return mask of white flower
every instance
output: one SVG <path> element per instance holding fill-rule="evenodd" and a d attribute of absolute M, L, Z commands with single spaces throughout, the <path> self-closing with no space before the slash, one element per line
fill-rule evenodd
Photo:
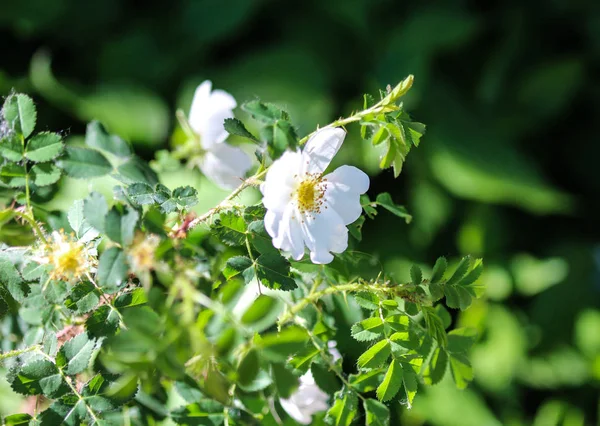
<path fill-rule="evenodd" d="M 323 173 L 340 147 L 345 137 L 345 130 L 338 128 L 327 127 L 318 131 L 308 141 L 303 151 L 288 151 L 272 164 L 262 185 L 263 203 L 267 209 L 265 220 L 266 229 L 273 239 L 274 247 L 290 252 L 295 261 L 303 258 L 305 245 L 309 250 L 311 261 L 318 264 L 326 264 L 333 260 L 333 253 L 342 253 L 348 246 L 348 230 L 345 226 L 357 220 L 362 211 L 360 195 L 366 192 L 369 186 L 369 178 L 363 171 L 351 166 L 342 166 L 324 177 Z"/>
<path fill-rule="evenodd" d="M 203 174 L 220 186 L 227 189 L 237 187 L 251 166 L 251 160 L 247 154 L 238 147 L 234 147 L 225 143 L 228 134 L 224 127 L 225 119 L 234 117 L 233 110 L 237 105 L 235 99 L 227 92 L 220 90 L 211 91 L 212 83 L 207 80 L 198 86 L 195 93 L 189 115 L 189 124 L 193 131 L 199 136 L 204 154 L 198 165 Z"/>
<path fill-rule="evenodd" d="M 280 398 L 280 404 L 289 415 L 300 424 L 310 424 L 312 419 L 313 414 L 321 411 L 325 411 L 329 409 L 329 396 L 317 386 L 310 370 L 300 377 L 300 383 L 298 389 L 287 399 Z"/>
<path fill-rule="evenodd" d="M 329 410 L 329 396 L 318 387 L 310 369 L 304 375 L 300 377 L 300 383 L 298 388 L 288 399 L 280 398 L 280 404 L 291 417 L 299 423 L 304 424 L 310 424 L 314 413 Z M 328 344 L 329 351 L 333 358 L 334 362 L 341 358 L 341 355 L 337 349 L 335 341 L 329 341 Z"/>

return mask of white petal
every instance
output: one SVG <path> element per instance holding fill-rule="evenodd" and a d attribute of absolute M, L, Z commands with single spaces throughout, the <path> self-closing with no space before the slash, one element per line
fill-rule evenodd
<path fill-rule="evenodd" d="M 311 415 L 302 411 L 295 402 L 290 399 L 286 399 L 280 398 L 280 403 L 283 409 L 297 422 L 304 425 L 308 425 L 311 423 L 312 419 Z"/>
<path fill-rule="evenodd" d="M 246 173 L 250 168 L 252 164 L 249 156 L 240 148 L 231 146 L 227 144 L 218 144 L 213 147 L 213 149 L 207 152 L 200 167 L 204 175 L 223 188 L 228 189 L 233 189 L 240 185 Z"/>
<path fill-rule="evenodd" d="M 291 196 L 295 187 L 299 182 L 298 176 L 301 163 L 301 153 L 288 151 L 272 164 L 266 176 L 265 181 L 260 188 L 263 195 L 263 203 L 267 209 L 276 211 L 282 213 L 291 200 Z"/>
<path fill-rule="evenodd" d="M 333 172 L 325 176 L 323 180 L 326 180 L 325 199 L 340 216 L 346 226 L 355 221 L 362 214 L 362 207 L 360 201 L 360 195 L 368 190 L 369 184 L 369 177 L 362 171 L 352 166 L 344 166 L 340 167 Z"/>
<path fill-rule="evenodd" d="M 265 227 L 267 231 L 273 238 L 273 246 L 290 253 L 295 260 L 300 260 L 304 254 L 304 245 L 302 233 L 298 220 L 299 214 L 293 203 L 289 203 L 281 216 L 276 215 L 273 211 L 268 211 L 265 217 Z M 280 218 L 279 223 L 274 223 Z M 272 230 L 276 232 L 271 233 Z"/>
<path fill-rule="evenodd" d="M 211 93 L 212 83 L 208 80 L 199 85 L 196 90 L 190 111 L 189 118 L 190 127 L 200 136 L 202 145 L 206 149 L 210 149 L 214 144 L 221 143 L 227 138 L 228 134 L 225 130 L 223 124 L 225 119 L 234 117 L 232 111 L 237 105 L 235 99 L 227 92 L 220 90 L 216 90 Z"/>
<path fill-rule="evenodd" d="M 326 127 L 317 131 L 308 141 L 302 152 L 303 156 L 303 173 L 323 173 L 341 146 L 343 142 L 346 133 L 342 128 Z"/>
<path fill-rule="evenodd" d="M 309 249 L 312 262 L 318 264 L 325 264 L 330 263 L 333 259 L 333 255 L 329 252 L 339 253 L 343 252 L 347 247 L 348 243 L 348 231 L 341 218 L 332 207 L 324 203 L 321 208 L 321 212 L 315 215 L 308 215 L 304 216 L 301 225 L 305 243 Z"/>

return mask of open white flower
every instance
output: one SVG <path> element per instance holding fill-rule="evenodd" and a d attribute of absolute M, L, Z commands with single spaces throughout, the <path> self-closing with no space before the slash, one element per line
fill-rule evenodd
<path fill-rule="evenodd" d="M 234 117 L 233 110 L 237 105 L 233 96 L 222 90 L 211 91 L 212 83 L 207 80 L 198 86 L 195 93 L 189 115 L 189 124 L 193 131 L 199 136 L 204 154 L 199 162 L 199 166 L 203 174 L 220 186 L 227 189 L 237 187 L 251 166 L 251 159 L 242 149 L 228 145 L 225 141 L 229 135 L 224 127 L 225 119 Z"/>
<path fill-rule="evenodd" d="M 329 396 L 317 386 L 310 369 L 305 374 L 300 377 L 298 389 L 288 398 L 280 398 L 280 404 L 289 415 L 300 424 L 310 424 L 312 420 L 312 415 L 321 411 L 325 411 L 329 409 Z M 337 349 L 335 341 L 328 341 L 328 348 L 334 362 L 341 358 L 341 355 Z"/>
<path fill-rule="evenodd" d="M 267 209 L 265 220 L 265 228 L 272 238 L 275 247 L 291 253 L 295 261 L 303 258 L 305 245 L 309 250 L 311 261 L 318 264 L 326 264 L 333 260 L 333 253 L 342 253 L 348 246 L 348 231 L 346 226 L 358 219 L 362 211 L 360 195 L 366 192 L 369 186 L 369 178 L 365 173 L 355 167 L 344 165 L 324 177 L 323 173 L 341 146 L 346 132 L 340 128 L 327 127 L 318 131 L 308 141 L 303 151 L 287 151 L 273 163 L 261 188 L 263 195 L 263 203 Z"/>

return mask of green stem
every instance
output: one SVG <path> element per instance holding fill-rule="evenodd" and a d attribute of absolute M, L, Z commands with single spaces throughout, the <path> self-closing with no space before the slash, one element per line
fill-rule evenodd
<path fill-rule="evenodd" d="M 44 244 L 48 244 L 48 241 L 45 236 L 44 233 L 39 226 L 33 217 L 33 212 L 33 210 L 29 208 L 29 211 L 32 215 L 32 216 L 29 216 L 28 214 L 21 212 L 17 210 L 14 210 L 15 214 L 27 222 L 33 229 L 38 235 L 43 242 Z"/>
<path fill-rule="evenodd" d="M 411 291 L 414 286 L 411 284 L 401 284 L 389 286 L 378 284 L 357 282 L 359 283 L 350 283 L 330 286 L 320 291 L 312 292 L 301 300 L 295 305 L 290 308 L 280 319 L 278 323 L 279 327 L 293 320 L 295 316 L 307 306 L 315 302 L 325 296 L 332 294 L 350 292 L 370 292 L 388 294 L 397 296 L 401 296 Z"/>
<path fill-rule="evenodd" d="M 37 345 L 32 345 L 34 346 L 26 347 L 28 348 L 14 350 L 2 353 L 0 353 L 0 361 L 6 359 L 19 356 L 22 354 L 34 351 L 41 349 L 41 346 Z"/>

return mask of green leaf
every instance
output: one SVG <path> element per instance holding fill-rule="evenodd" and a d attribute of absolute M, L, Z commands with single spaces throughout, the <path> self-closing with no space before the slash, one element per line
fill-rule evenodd
<path fill-rule="evenodd" d="M 28 141 L 24 156 L 29 160 L 36 162 L 46 162 L 54 159 L 63 152 L 64 146 L 61 135 L 55 133 L 43 132 L 36 135 Z"/>
<path fill-rule="evenodd" d="M 83 212 L 85 220 L 93 227 L 100 232 L 105 232 L 105 222 L 109 209 L 106 201 L 103 195 L 93 191 L 84 201 Z"/>
<path fill-rule="evenodd" d="M 225 424 L 222 406 L 214 401 L 210 400 L 203 400 L 171 411 L 170 416 L 176 424 L 184 426 L 198 426 L 202 425 L 211 426 L 217 426 Z"/>
<path fill-rule="evenodd" d="M 69 388 L 63 379 L 56 365 L 50 361 L 45 359 L 31 362 L 18 368 L 10 374 L 9 379 L 12 389 L 19 394 L 28 395 L 43 395 L 50 398 L 57 398 L 68 392 Z"/>
<path fill-rule="evenodd" d="M 82 333 L 67 341 L 67 342 L 61 347 L 56 357 L 56 362 L 58 367 L 64 370 L 66 374 L 71 375 L 78 374 L 86 370 L 90 362 L 92 354 L 96 347 L 96 338 L 89 339 L 87 333 Z"/>
<path fill-rule="evenodd" d="M 469 286 L 477 281 L 480 277 L 483 271 L 483 266 L 482 259 L 476 259 L 473 267 L 469 273 L 461 279 L 458 283 L 459 286 Z"/>
<path fill-rule="evenodd" d="M 99 121 L 92 121 L 87 126 L 85 138 L 85 142 L 89 147 L 105 151 L 122 158 L 128 157 L 132 155 L 132 151 L 128 143 L 116 135 L 110 135 Z"/>
<path fill-rule="evenodd" d="M 245 256 L 235 256 L 228 259 L 225 266 L 223 273 L 226 279 L 230 279 L 236 276 L 254 265 L 251 259 Z"/>
<path fill-rule="evenodd" d="M 147 205 L 156 203 L 154 196 L 155 192 L 152 186 L 146 183 L 140 183 L 134 183 L 130 185 L 126 188 L 126 193 L 131 199 L 133 203 L 141 205 Z"/>
<path fill-rule="evenodd" d="M 258 100 L 255 100 L 246 102 L 242 105 L 242 109 L 247 112 L 251 114 L 253 118 L 257 120 L 266 124 L 274 124 L 277 120 L 288 117 L 286 113 L 275 105 L 268 103 L 263 103 Z"/>
<path fill-rule="evenodd" d="M 277 362 L 286 362 L 288 358 L 300 350 L 304 348 L 309 338 L 305 330 L 298 326 L 290 326 L 279 332 L 273 332 L 264 334 L 258 346 L 262 348 L 261 355 L 270 360 Z"/>
<path fill-rule="evenodd" d="M 362 307 L 369 310 L 375 310 L 379 308 L 380 301 L 377 295 L 373 293 L 367 292 L 361 292 L 354 295 L 355 301 Z"/>
<path fill-rule="evenodd" d="M 465 355 L 461 354 L 450 354 L 450 358 L 449 363 L 451 373 L 453 378 L 456 385 L 459 389 L 463 389 L 467 387 L 469 383 L 473 380 L 473 370 L 471 365 L 468 359 Z"/>
<path fill-rule="evenodd" d="M 297 286 L 294 280 L 290 275 L 290 265 L 289 261 L 279 254 L 272 253 L 274 254 L 261 254 L 256 260 L 256 271 L 257 277 L 263 285 L 272 289 L 278 289 L 287 291 L 295 289 Z"/>
<path fill-rule="evenodd" d="M 0 167 L 0 180 L 9 187 L 14 188 L 22 187 L 26 186 L 27 180 L 27 175 L 26 171 L 24 167 L 13 163 L 8 163 Z"/>
<path fill-rule="evenodd" d="M 91 282 L 85 281 L 77 284 L 71 291 L 64 303 L 68 309 L 75 311 L 79 314 L 84 314 L 89 312 L 97 306 L 100 301 L 100 292 Z"/>
<path fill-rule="evenodd" d="M 141 305 L 147 303 L 148 299 L 146 293 L 146 291 L 142 288 L 137 288 L 132 291 L 125 293 L 119 295 L 114 301 L 114 307 L 121 309 Z"/>
<path fill-rule="evenodd" d="M 85 325 L 86 325 L 86 329 L 90 335 L 97 337 L 111 336 L 114 335 L 119 325 L 119 316 L 115 309 L 107 305 L 100 305 L 87 319 Z"/>
<path fill-rule="evenodd" d="M 12 94 L 7 97 L 3 106 L 2 111 L 4 118 L 9 124 L 12 130 L 26 138 L 32 133 L 35 127 L 37 116 L 37 112 L 33 101 L 29 96 L 22 94 Z"/>
<path fill-rule="evenodd" d="M 298 377 L 293 374 L 287 367 L 286 369 L 286 364 L 280 363 L 272 363 L 271 366 L 272 377 L 273 377 L 275 386 L 278 394 L 281 398 L 289 398 L 294 392 L 298 388 L 299 382 Z"/>
<path fill-rule="evenodd" d="M 385 405 L 378 401 L 374 399 L 365 399 L 363 403 L 364 410 L 366 415 L 366 426 L 389 426 L 390 422 L 390 413 L 389 409 Z"/>
<path fill-rule="evenodd" d="M 5 158 L 10 161 L 17 162 L 22 160 L 24 155 L 23 149 L 23 145 L 15 135 L 11 134 L 0 138 L 0 154 Z"/>
<path fill-rule="evenodd" d="M 29 425 L 32 419 L 31 415 L 27 414 L 14 414 L 4 418 L 4 424 L 7 426 L 25 426 Z"/>
<path fill-rule="evenodd" d="M 125 253 L 120 249 L 116 247 L 111 247 L 102 253 L 99 260 L 99 264 L 97 274 L 97 280 L 98 284 L 105 292 L 110 293 L 116 292 L 118 288 L 126 282 L 126 277 L 128 270 Z"/>
<path fill-rule="evenodd" d="M 234 211 L 230 210 L 221 213 L 219 218 L 215 222 L 212 228 L 216 236 L 223 242 L 228 245 L 235 246 L 239 246 L 245 243 L 247 227 L 243 217 L 237 214 Z"/>
<path fill-rule="evenodd" d="M 422 272 L 420 268 L 417 265 L 413 264 L 411 268 L 410 273 L 412 282 L 416 287 L 416 285 L 420 285 L 422 281 Z"/>
<path fill-rule="evenodd" d="M 417 376 L 415 372 L 412 367 L 408 364 L 404 364 L 403 384 L 407 399 L 407 407 L 410 409 L 412 406 L 413 401 L 418 389 L 418 383 Z"/>
<path fill-rule="evenodd" d="M 11 297 L 19 303 L 24 303 L 27 296 L 30 290 L 29 286 L 23 282 L 23 279 L 13 263 L 6 259 L 0 259 L 0 288 L 4 288 L 9 292 Z"/>
<path fill-rule="evenodd" d="M 452 353 L 461 353 L 466 354 L 471 348 L 477 340 L 477 332 L 475 329 L 467 328 L 461 328 L 450 331 L 448 334 L 448 345 L 447 350 Z"/>
<path fill-rule="evenodd" d="M 137 157 L 133 157 L 117 168 L 117 173 L 113 176 L 127 185 L 139 182 L 146 183 L 152 186 L 154 186 L 159 183 L 158 177 L 145 161 Z"/>
<path fill-rule="evenodd" d="M 49 163 L 44 163 L 42 164 L 37 164 L 32 167 L 31 171 L 33 183 L 39 187 L 51 185 L 55 183 L 60 179 L 62 171 L 57 167 L 53 164 Z"/>
<path fill-rule="evenodd" d="M 384 329 L 383 322 L 380 317 L 371 317 L 353 325 L 351 331 L 352 335 L 356 340 L 361 341 L 371 341 L 379 338 L 382 336 Z"/>
<path fill-rule="evenodd" d="M 193 206 L 197 204 L 198 202 L 197 194 L 197 190 L 188 185 L 184 187 L 179 187 L 174 189 L 172 196 L 178 205 L 184 208 L 188 208 Z"/>
<path fill-rule="evenodd" d="M 248 131 L 243 123 L 239 120 L 235 118 L 227 118 L 224 122 L 224 127 L 227 132 L 231 135 L 238 136 L 248 139 L 258 144 L 261 142 L 252 134 Z"/>
<path fill-rule="evenodd" d="M 260 204 L 252 205 L 245 207 L 243 215 L 244 219 L 249 225 L 251 222 L 263 220 L 266 213 L 266 209 L 262 203 Z"/>
<path fill-rule="evenodd" d="M 266 295 L 260 294 L 248 309 L 244 313 L 241 318 L 242 324 L 252 325 L 258 322 L 261 322 L 266 319 L 272 318 L 272 324 L 276 321 L 280 308 L 278 300 Z"/>
<path fill-rule="evenodd" d="M 67 146 L 65 151 L 65 155 L 56 162 L 56 165 L 65 171 L 70 177 L 77 178 L 91 178 L 103 176 L 111 172 L 112 168 L 110 163 L 100 152 L 85 148 Z"/>
<path fill-rule="evenodd" d="M 466 256 L 461 259 L 454 273 L 451 277 L 447 282 L 447 286 L 453 285 L 459 282 L 466 274 L 469 268 L 471 259 L 470 256 Z"/>
<path fill-rule="evenodd" d="M 385 339 L 379 342 L 378 342 L 372 346 L 359 357 L 358 362 L 358 366 L 362 369 L 370 369 L 379 367 L 385 362 L 386 362 L 391 352 L 389 340 Z"/>
<path fill-rule="evenodd" d="M 441 257 L 437 259 L 433 269 L 432 274 L 430 280 L 431 283 L 440 283 L 443 279 L 445 272 L 447 268 L 447 261 L 445 257 Z"/>
<path fill-rule="evenodd" d="M 105 233 L 110 239 L 124 246 L 128 246 L 133 240 L 135 231 L 135 227 L 139 218 L 139 213 L 133 209 L 125 207 L 123 212 L 118 208 L 115 205 L 109 212 L 105 220 Z"/>
<path fill-rule="evenodd" d="M 412 217 L 403 206 L 398 205 L 394 203 L 389 193 L 385 192 L 386 193 L 380 193 L 377 197 L 375 202 L 383 207 L 395 215 L 401 218 L 405 219 L 407 224 L 412 221 Z"/>
<path fill-rule="evenodd" d="M 364 216 L 360 216 L 356 221 L 349 225 L 348 226 L 348 230 L 353 237 L 358 241 L 362 241 L 362 228 L 366 219 L 365 218 Z"/>
<path fill-rule="evenodd" d="M 351 374 L 349 377 L 349 381 L 353 388 L 361 392 L 369 392 L 373 391 L 378 387 L 382 380 L 383 376 L 387 369 L 383 368 L 377 368 L 379 369 L 374 369 L 364 372 L 360 372 L 360 374 Z"/>
<path fill-rule="evenodd" d="M 237 369 L 238 381 L 242 386 L 246 386 L 253 382 L 257 375 L 260 369 L 260 362 L 258 354 L 256 350 L 249 350 L 246 354 L 241 360 Z"/>
<path fill-rule="evenodd" d="M 118 377 L 106 375 L 97 374 L 85 384 L 81 393 L 83 397 L 83 401 L 95 412 L 100 413 L 116 409 L 124 405 L 133 399 L 138 391 L 137 377 L 135 375 Z"/>
<path fill-rule="evenodd" d="M 395 314 L 397 315 L 392 315 L 385 318 L 385 322 L 389 327 L 395 331 L 400 332 L 404 332 L 408 331 L 409 327 L 410 320 L 408 316 L 403 314 Z"/>
<path fill-rule="evenodd" d="M 254 220 L 248 224 L 249 239 L 252 245 L 259 253 L 264 254 L 279 254 L 279 250 L 273 246 L 272 239 L 265 229 L 263 220 Z"/>
<path fill-rule="evenodd" d="M 448 355 L 446 351 L 441 347 L 437 347 L 433 352 L 428 362 L 426 369 L 424 370 L 424 374 L 423 378 L 426 384 L 432 385 L 436 384 L 440 382 L 444 376 L 448 365 Z"/>
<path fill-rule="evenodd" d="M 335 394 L 334 402 L 330 409 L 327 412 L 325 420 L 327 424 L 337 426 L 351 426 L 357 411 L 358 398 L 355 392 L 345 387 Z"/>

